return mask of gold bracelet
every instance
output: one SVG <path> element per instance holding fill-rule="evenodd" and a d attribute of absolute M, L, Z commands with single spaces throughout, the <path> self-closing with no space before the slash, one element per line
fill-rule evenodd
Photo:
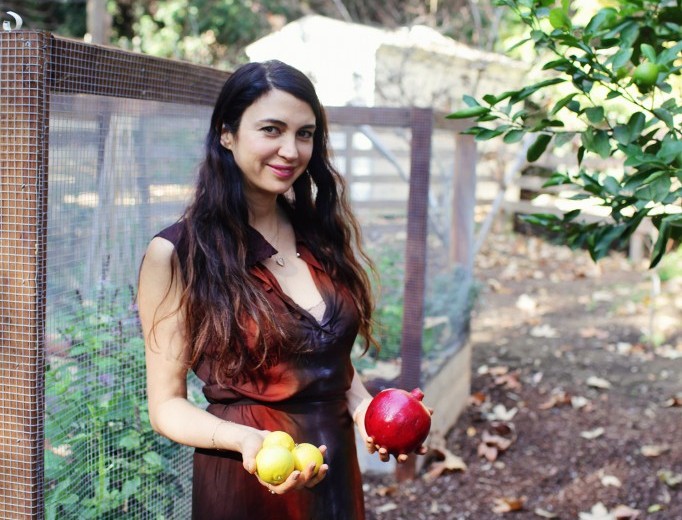
<path fill-rule="evenodd" d="M 219 420 L 214 428 L 211 438 L 211 447 L 212 449 L 220 451 L 220 448 L 217 447 L 215 440 L 215 436 L 219 426 L 227 422 L 228 421 Z"/>

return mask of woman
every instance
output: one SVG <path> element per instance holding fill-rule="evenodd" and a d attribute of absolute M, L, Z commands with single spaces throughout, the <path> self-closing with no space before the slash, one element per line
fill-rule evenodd
<path fill-rule="evenodd" d="M 365 410 L 371 398 L 350 362 L 351 347 L 359 333 L 367 350 L 373 342 L 371 332 L 372 299 L 359 242 L 359 230 L 344 196 L 342 179 L 329 162 L 326 118 L 311 82 L 303 73 L 279 61 L 247 64 L 233 73 L 224 85 L 214 109 L 194 199 L 181 220 L 158 234 L 151 242 L 141 266 L 138 303 L 145 338 L 150 422 L 156 431 L 174 441 L 195 447 L 193 483 L 193 519 L 364 519 L 361 477 L 356 456 L 353 423 L 359 428 L 370 452 L 378 451 L 381 461 L 389 458 L 387 452 L 368 438 L 363 426 Z M 276 429 L 288 432 L 295 440 L 320 446 L 326 461 L 315 475 L 313 466 L 293 473 L 280 485 L 265 483 L 256 474 L 255 457 L 266 434 Z M 187 401 L 186 376 L 190 368 L 201 378 L 209 405 L 205 411 Z"/>

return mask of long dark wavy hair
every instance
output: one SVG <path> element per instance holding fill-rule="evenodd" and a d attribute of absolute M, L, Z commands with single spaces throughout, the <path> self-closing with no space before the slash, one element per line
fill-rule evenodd
<path fill-rule="evenodd" d="M 365 351 L 375 342 L 372 335 L 372 319 L 373 299 L 368 271 L 372 272 L 372 264 L 362 250 L 359 226 L 352 214 L 346 195 L 344 179 L 331 164 L 328 146 L 328 132 L 326 116 L 310 80 L 297 69 L 278 61 L 251 63 L 239 68 L 228 78 L 216 102 L 206 140 L 206 155 L 199 169 L 195 198 L 184 212 L 181 240 L 186 256 L 183 263 L 184 290 L 181 303 L 186 325 L 185 336 L 190 343 L 192 367 L 206 354 L 215 358 L 216 376 L 220 382 L 231 378 L 252 377 L 261 369 L 306 348 L 302 345 L 289 345 L 286 351 L 281 350 L 291 332 L 281 318 L 274 315 L 258 281 L 250 274 L 246 259 L 249 229 L 247 201 L 245 197 L 243 176 L 230 151 L 221 146 L 220 139 L 224 128 L 236 135 L 244 111 L 259 98 L 273 89 L 284 91 L 307 103 L 315 114 L 316 127 L 313 139 L 313 150 L 307 171 L 296 180 L 289 195 L 279 197 L 278 203 L 284 207 L 297 233 L 335 281 L 348 288 L 360 318 L 359 335 L 363 338 Z"/>

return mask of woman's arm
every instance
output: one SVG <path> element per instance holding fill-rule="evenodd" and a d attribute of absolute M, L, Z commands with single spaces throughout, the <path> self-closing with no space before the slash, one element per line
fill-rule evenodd
<path fill-rule="evenodd" d="M 173 276 L 171 259 L 175 253 L 173 245 L 163 238 L 154 238 L 150 244 L 141 267 L 138 292 L 138 308 L 144 336 L 147 377 L 147 392 L 150 422 L 155 431 L 176 442 L 194 447 L 233 450 L 243 453 L 245 469 L 253 474 L 255 470 L 255 456 L 265 433 L 247 426 L 226 422 L 188 402 L 186 382 L 189 356 L 189 348 L 184 336 L 183 314 L 179 307 L 182 289 L 180 272 Z"/>
<path fill-rule="evenodd" d="M 184 315 L 180 306 L 182 289 L 180 272 L 173 273 L 172 259 L 175 254 L 174 245 L 162 238 L 154 238 L 150 244 L 141 267 L 138 294 L 138 306 L 145 342 L 145 353 L 147 377 L 147 392 L 150 423 L 155 431 L 176 442 L 194 447 L 236 451 L 242 454 L 244 468 L 251 474 L 256 474 L 256 457 L 267 431 L 223 420 L 196 406 L 187 399 L 186 381 L 190 357 L 189 346 L 184 335 Z M 313 466 L 301 471 L 295 470 L 284 483 L 273 485 L 258 480 L 273 493 L 285 493 L 291 490 L 314 486 L 325 477 L 327 466 L 323 465 L 315 476 Z"/>
<path fill-rule="evenodd" d="M 369 453 L 373 453 L 378 452 L 381 461 L 386 462 L 390 459 L 390 455 L 386 449 L 379 446 L 374 443 L 374 439 L 367 434 L 364 424 L 365 413 L 372 399 L 372 396 L 362 382 L 356 370 L 354 370 L 351 386 L 346 394 L 349 410 Z M 400 455 L 398 458 L 399 463 L 407 459 L 407 455 Z"/>

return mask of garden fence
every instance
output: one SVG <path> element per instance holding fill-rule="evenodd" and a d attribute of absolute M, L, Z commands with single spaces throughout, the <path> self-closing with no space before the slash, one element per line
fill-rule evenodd
<path fill-rule="evenodd" d="M 179 217 L 190 196 L 212 106 L 228 72 L 86 44 L 35 31 L 6 31 L 0 35 L 0 518 L 155 518 L 188 518 L 191 450 L 174 445 L 152 432 L 147 421 L 144 387 L 144 348 L 134 305 L 137 270 L 145 248 L 152 235 Z M 386 351 L 402 359 L 396 385 L 417 386 L 424 378 L 426 361 L 438 366 L 438 351 L 447 357 L 461 341 L 465 314 L 446 296 L 470 276 L 473 223 L 475 147 L 471 139 L 458 133 L 462 125 L 425 109 L 328 107 L 335 161 L 348 180 L 353 204 L 360 217 L 368 246 L 380 269 L 395 274 L 395 284 L 382 282 L 379 314 L 394 337 L 385 336 Z M 431 355 L 424 349 L 426 321 L 430 324 Z M 195 383 L 190 379 L 191 399 L 203 401 Z M 378 359 L 357 360 L 369 366 Z"/>

